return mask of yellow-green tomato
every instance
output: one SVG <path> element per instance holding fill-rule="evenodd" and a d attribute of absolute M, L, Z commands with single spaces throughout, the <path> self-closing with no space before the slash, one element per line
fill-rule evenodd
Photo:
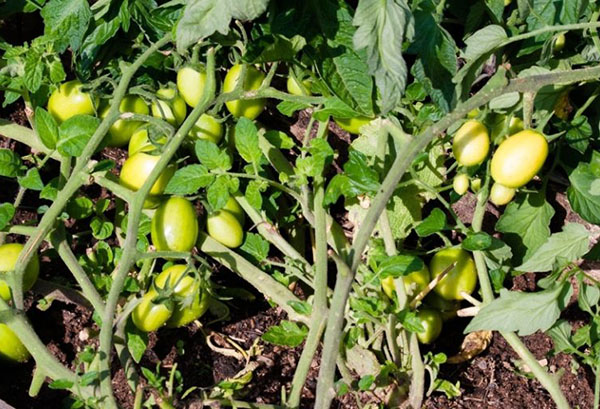
<path fill-rule="evenodd" d="M 209 295 L 201 286 L 200 281 L 196 280 L 190 275 L 183 276 L 187 270 L 187 265 L 175 265 L 166 269 L 158 275 L 155 281 L 155 286 L 164 289 L 167 283 L 174 289 L 174 295 L 180 299 L 180 303 L 175 304 L 173 313 L 167 323 L 167 327 L 181 327 L 186 325 L 202 316 L 208 308 L 209 304 Z"/>
<path fill-rule="evenodd" d="M 76 115 L 95 115 L 95 110 L 93 100 L 89 93 L 81 92 L 81 82 L 77 80 L 62 83 L 51 95 L 48 101 L 47 111 L 60 123 Z"/>
<path fill-rule="evenodd" d="M 185 198 L 174 196 L 163 202 L 156 210 L 152 218 L 151 225 L 151 236 L 152 242 L 157 251 L 169 251 L 188 252 L 194 247 L 198 236 L 198 224 L 196 212 L 192 204 Z"/>
<path fill-rule="evenodd" d="M 543 165 L 548 154 L 548 144 L 545 137 L 541 133 L 531 130 L 525 130 L 511 136 L 501 143 L 492 157 L 491 166 L 491 175 L 494 181 L 511 188 L 518 188 L 523 186 L 529 182 L 537 173 Z"/>
<path fill-rule="evenodd" d="M 139 121 L 127 121 L 119 118 L 108 130 L 107 145 L 114 147 L 121 147 L 127 144 L 136 130 L 143 124 Z M 125 113 L 127 112 L 144 115 L 149 115 L 149 109 L 145 102 L 141 97 L 133 95 L 128 95 L 123 98 L 119 106 L 119 113 Z M 106 106 L 101 113 L 101 117 L 105 118 L 111 106 Z"/>
<path fill-rule="evenodd" d="M 30 353 L 25 347 L 17 336 L 6 324 L 0 323 L 0 358 L 5 360 L 23 363 L 27 361 L 30 357 Z"/>
<path fill-rule="evenodd" d="M 473 166 L 482 163 L 486 158 L 489 151 L 490 140 L 487 128 L 479 121 L 473 120 L 469 120 L 462 125 L 456 133 L 453 139 L 453 144 L 452 148 L 454 156 L 459 164 L 465 166 Z"/>
<path fill-rule="evenodd" d="M 287 90 L 289 94 L 300 96 L 311 96 L 311 81 L 308 79 L 302 80 L 302 87 L 301 87 L 298 81 L 291 76 L 289 76 L 287 80 Z"/>
<path fill-rule="evenodd" d="M 419 294 L 428 285 L 431 280 L 430 274 L 426 265 L 420 270 L 414 271 L 407 275 L 402 277 L 402 279 L 407 296 L 411 298 Z M 384 291 L 389 298 L 393 298 L 395 289 L 394 281 L 394 277 L 389 276 L 382 280 L 382 286 Z"/>
<path fill-rule="evenodd" d="M 22 244 L 16 243 L 12 243 L 8 244 L 0 245 L 0 297 L 7 302 L 11 297 L 11 291 L 8 284 L 3 277 L 5 273 L 13 271 L 15 268 L 18 257 L 24 247 Z M 36 283 L 39 273 L 39 259 L 36 253 L 34 254 L 24 272 L 23 281 L 23 291 L 28 291 Z"/>
<path fill-rule="evenodd" d="M 470 182 L 467 174 L 462 173 L 456 175 L 453 180 L 453 188 L 455 192 L 459 195 L 463 195 L 468 190 Z"/>
<path fill-rule="evenodd" d="M 180 125 L 185 119 L 187 111 L 186 103 L 183 98 L 181 98 L 175 89 L 169 88 L 158 89 L 156 93 L 157 99 L 152 104 L 151 108 L 152 114 L 155 118 L 159 118 L 165 120 L 170 124 L 174 126 Z"/>
<path fill-rule="evenodd" d="M 223 209 L 228 211 L 234 215 L 243 226 L 245 219 L 245 215 L 244 211 L 237 201 L 234 197 L 230 196 Z"/>
<path fill-rule="evenodd" d="M 156 291 L 150 289 L 142 298 L 138 305 L 134 309 L 131 315 L 133 322 L 140 331 L 149 332 L 155 331 L 167 323 L 173 312 L 170 307 L 162 303 L 156 303 L 154 302 L 158 295 Z"/>
<path fill-rule="evenodd" d="M 229 111 L 234 117 L 238 118 L 242 116 L 252 120 L 259 116 L 265 108 L 266 103 L 266 99 L 254 99 L 252 100 L 234 100 L 226 102 L 226 106 Z M 251 66 L 247 66 L 245 80 L 242 87 L 244 91 L 249 91 L 258 89 L 261 85 L 265 77 L 263 73 Z M 235 89 L 242 71 L 242 65 L 238 64 L 231 67 L 225 77 L 223 87 L 223 92 L 231 92 Z"/>
<path fill-rule="evenodd" d="M 156 149 L 156 147 L 150 140 L 148 134 L 148 128 L 143 127 L 134 132 L 129 142 L 128 149 L 128 153 L 130 157 L 139 152 L 150 152 Z M 158 143 L 162 145 L 166 144 L 167 140 L 166 135 L 158 139 Z"/>
<path fill-rule="evenodd" d="M 350 118 L 333 118 L 336 124 L 341 128 L 351 134 L 360 134 L 360 128 L 365 125 L 371 122 L 372 118 L 362 117 Z"/>
<path fill-rule="evenodd" d="M 207 114 L 202 114 L 198 120 L 194 125 L 190 131 L 188 136 L 194 139 L 202 139 L 210 141 L 217 144 L 221 141 L 224 132 L 222 124 L 218 120 L 212 116 Z"/>
<path fill-rule="evenodd" d="M 120 183 L 131 190 L 136 191 L 140 189 L 160 159 L 160 156 L 150 155 L 142 152 L 138 152 L 125 161 L 121 170 L 120 177 Z M 145 208 L 152 208 L 158 206 L 159 202 L 158 196 L 163 193 L 169 181 L 175 172 L 175 166 L 168 165 L 151 188 L 149 195 L 144 204 Z"/>
<path fill-rule="evenodd" d="M 424 330 L 417 333 L 417 337 L 419 341 L 423 344 L 429 344 L 436 340 L 440 334 L 442 329 L 442 318 L 439 312 L 434 310 L 428 309 L 424 309 L 417 312 L 417 317 L 419 321 L 424 328 Z"/>
<path fill-rule="evenodd" d="M 460 294 L 463 292 L 470 294 L 474 291 L 477 281 L 477 274 L 474 261 L 470 254 L 464 250 L 459 248 L 446 248 L 436 253 L 431 260 L 430 265 L 430 271 L 433 278 L 437 277 L 447 268 L 456 262 L 456 265 L 439 281 L 434 290 L 438 295 L 447 300 L 461 300 L 465 298 Z"/>
<path fill-rule="evenodd" d="M 522 119 L 518 117 L 514 116 L 513 115 L 510 119 L 509 124 L 509 128 L 508 130 L 510 135 L 512 135 L 523 130 L 524 128 L 524 123 Z"/>
<path fill-rule="evenodd" d="M 481 182 L 482 182 L 480 178 L 472 178 L 470 182 L 470 186 L 472 191 L 475 193 L 479 192 L 479 191 L 481 188 Z"/>
<path fill-rule="evenodd" d="M 564 33 L 561 33 L 555 38 L 553 46 L 553 52 L 556 53 L 561 52 L 564 47 L 566 42 L 566 38 Z"/>
<path fill-rule="evenodd" d="M 208 234 L 214 239 L 224 245 L 230 248 L 235 248 L 240 246 L 243 241 L 243 233 L 242 226 L 234 214 L 226 210 L 222 209 L 209 215 L 206 224 Z"/>
<path fill-rule="evenodd" d="M 189 106 L 194 107 L 198 104 L 203 94 L 206 80 L 206 75 L 205 71 L 197 70 L 191 67 L 182 67 L 177 74 L 177 88 L 180 94 Z"/>
<path fill-rule="evenodd" d="M 502 206 L 508 204 L 514 197 L 516 192 L 514 188 L 510 188 L 496 182 L 493 185 L 490 192 L 490 201 L 494 204 L 498 206 Z"/>

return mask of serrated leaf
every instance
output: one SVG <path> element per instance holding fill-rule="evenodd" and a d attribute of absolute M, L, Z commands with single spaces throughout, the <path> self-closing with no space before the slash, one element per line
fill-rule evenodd
<path fill-rule="evenodd" d="M 262 208 L 262 204 L 263 202 L 261 192 L 261 182 L 252 180 L 248 184 L 244 195 L 248 202 L 251 206 L 258 210 Z"/>
<path fill-rule="evenodd" d="M 76 52 L 81 44 L 92 15 L 88 2 L 85 0 L 49 0 L 42 10 L 41 14 L 44 20 L 45 34 L 54 38 L 56 47 L 59 52 L 63 52 L 69 46 Z"/>
<path fill-rule="evenodd" d="M 296 111 L 300 111 L 310 106 L 304 103 L 288 101 L 282 101 L 277 105 L 277 108 L 281 114 L 291 117 Z"/>
<path fill-rule="evenodd" d="M 227 202 L 229 198 L 229 182 L 227 176 L 218 176 L 214 181 L 207 189 L 207 200 L 213 211 L 217 211 L 224 207 Z"/>
<path fill-rule="evenodd" d="M 0 149 L 0 176 L 3 176 L 13 178 L 17 176 L 22 165 L 21 158 L 14 152 L 8 149 Z"/>
<path fill-rule="evenodd" d="M 52 115 L 48 113 L 45 109 L 41 107 L 37 107 L 35 111 L 35 124 L 36 130 L 40 139 L 45 146 L 49 149 L 55 149 L 59 137 L 58 130 L 58 125 L 56 121 Z"/>
<path fill-rule="evenodd" d="M 305 301 L 289 301 L 288 304 L 289 305 L 293 308 L 296 313 L 303 315 L 310 316 L 310 315 L 312 311 L 312 305 Z"/>
<path fill-rule="evenodd" d="M 299 346 L 304 340 L 309 330 L 304 326 L 299 326 L 296 323 L 284 320 L 279 325 L 270 327 L 261 337 L 265 341 L 277 345 L 293 347 Z"/>
<path fill-rule="evenodd" d="M 571 184 L 567 191 L 567 196 L 572 208 L 576 212 L 586 221 L 596 224 L 600 224 L 600 152 L 594 152 L 590 163 L 580 162 L 574 170 L 569 174 L 569 180 Z"/>
<path fill-rule="evenodd" d="M 205 166 L 200 164 L 194 164 L 183 167 L 177 170 L 165 189 L 165 193 L 168 194 L 181 195 L 181 196 L 194 194 L 198 192 L 200 188 L 206 187 L 211 184 L 214 178 L 214 175 L 210 174 Z"/>
<path fill-rule="evenodd" d="M 438 232 L 442 230 L 446 227 L 446 215 L 442 210 L 438 208 L 434 208 L 430 214 L 420 223 L 415 227 L 415 231 L 419 237 L 426 237 L 430 235 Z"/>
<path fill-rule="evenodd" d="M 475 251 L 488 249 L 492 244 L 492 237 L 488 234 L 484 232 L 478 232 L 476 233 L 469 234 L 461 244 L 462 248 L 469 251 Z"/>
<path fill-rule="evenodd" d="M 15 212 L 15 210 L 14 206 L 10 203 L 2 203 L 0 206 L 0 230 L 4 229 L 10 222 L 14 216 Z"/>
<path fill-rule="evenodd" d="M 98 118 L 86 115 L 76 115 L 63 122 L 59 127 L 59 138 L 57 146 L 57 150 L 61 155 L 79 157 L 99 125 L 100 121 Z"/>
<path fill-rule="evenodd" d="M 259 146 L 258 137 L 258 130 L 254 122 L 242 116 L 238 121 L 235 128 L 235 145 L 238 152 L 245 161 L 249 163 L 258 164 L 262 156 L 262 152 Z"/>
<path fill-rule="evenodd" d="M 196 141 L 195 150 L 196 155 L 200 162 L 210 170 L 218 169 L 227 170 L 231 169 L 231 159 L 227 152 L 221 149 L 214 143 L 210 141 L 200 139 Z"/>
<path fill-rule="evenodd" d="M 127 327 L 126 338 L 127 336 L 127 346 L 130 353 L 135 362 L 138 363 L 140 362 L 147 348 L 148 344 L 148 335 L 145 333 L 137 329 L 135 326 L 128 324 Z"/>
<path fill-rule="evenodd" d="M 250 255 L 255 261 L 260 262 L 264 261 L 268 255 L 270 246 L 268 241 L 265 240 L 261 235 L 253 233 L 247 233 L 245 236 L 244 242 L 240 248 L 242 250 Z"/>

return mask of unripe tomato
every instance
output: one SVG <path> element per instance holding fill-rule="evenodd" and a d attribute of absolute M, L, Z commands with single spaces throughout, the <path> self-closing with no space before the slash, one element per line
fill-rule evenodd
<path fill-rule="evenodd" d="M 438 311 L 444 321 L 454 318 L 457 314 L 457 312 L 460 307 L 460 302 L 458 301 L 446 300 L 434 292 L 430 292 L 423 301 L 423 304 L 429 308 Z"/>
<path fill-rule="evenodd" d="M 454 177 L 453 184 L 453 188 L 456 193 L 460 195 L 463 195 L 468 190 L 470 181 L 469 180 L 468 175 L 461 173 L 462 174 L 458 174 Z"/>
<path fill-rule="evenodd" d="M 167 323 L 173 312 L 169 306 L 161 303 L 156 304 L 153 302 L 158 295 L 158 293 L 154 290 L 149 290 L 142 298 L 141 302 L 136 306 L 131 315 L 133 322 L 140 331 L 149 332 L 155 331 Z"/>
<path fill-rule="evenodd" d="M 139 121 L 129 121 L 118 119 L 109 129 L 107 139 L 107 145 L 114 147 L 121 147 L 128 143 L 134 133 L 143 123 Z M 128 112 L 145 115 L 149 115 L 149 109 L 145 102 L 140 96 L 128 95 L 123 98 L 119 106 L 119 112 L 123 113 Z M 101 113 L 101 118 L 105 118 L 111 106 L 106 106 Z"/>
<path fill-rule="evenodd" d="M 6 360 L 18 362 L 22 363 L 27 361 L 30 357 L 30 353 L 25 347 L 17 336 L 6 324 L 0 323 L 0 358 Z"/>
<path fill-rule="evenodd" d="M 417 337 L 422 344 L 429 344 L 436 340 L 440 334 L 442 329 L 442 319 L 440 313 L 434 310 L 424 309 L 417 312 L 417 317 L 424 328 L 424 331 L 417 333 Z"/>
<path fill-rule="evenodd" d="M 228 211 L 234 215 L 237 218 L 241 225 L 243 225 L 245 221 L 245 212 L 234 197 L 230 196 L 223 209 Z"/>
<path fill-rule="evenodd" d="M 187 104 L 193 108 L 197 105 L 202 97 L 206 80 L 206 73 L 195 69 L 191 67 L 182 67 L 177 74 L 177 89 Z"/>
<path fill-rule="evenodd" d="M 417 295 L 428 285 L 431 280 L 429 271 L 426 265 L 420 270 L 414 271 L 407 275 L 402 277 L 402 279 L 407 296 L 411 298 Z M 382 279 L 382 286 L 384 291 L 389 298 L 394 298 L 395 285 L 394 284 L 394 278 L 390 276 Z"/>
<path fill-rule="evenodd" d="M 226 102 L 226 107 L 234 117 L 238 118 L 242 116 L 252 120 L 259 116 L 265 108 L 266 103 L 266 99 L 255 99 L 251 100 L 234 100 Z M 245 91 L 255 90 L 259 88 L 265 78 L 264 74 L 252 66 L 247 66 L 245 80 L 242 88 Z M 235 88 L 241 75 L 242 65 L 238 64 L 231 67 L 224 79 L 223 90 L 225 93 L 232 92 Z"/>
<path fill-rule="evenodd" d="M 530 181 L 542 167 L 548 154 L 548 144 L 545 138 L 541 133 L 531 130 L 525 130 L 511 136 L 500 144 L 492 158 L 491 165 L 491 177 L 497 182 L 507 187 L 514 188 L 522 187 Z"/>
<path fill-rule="evenodd" d="M 188 136 L 194 139 L 202 139 L 210 141 L 216 144 L 218 144 L 222 138 L 224 132 L 222 124 L 216 119 L 214 117 L 207 114 L 202 114 L 198 120 L 194 125 L 190 131 Z"/>
<path fill-rule="evenodd" d="M 497 206 L 502 206 L 508 204 L 514 197 L 516 192 L 514 188 L 510 188 L 503 185 L 499 183 L 494 183 L 491 189 L 490 194 L 490 201 Z"/>
<path fill-rule="evenodd" d="M 508 129 L 509 135 L 512 135 L 523 130 L 524 128 L 524 123 L 522 119 L 518 117 L 514 116 L 513 115 L 510 119 L 509 123 L 509 127 Z"/>
<path fill-rule="evenodd" d="M 148 134 L 148 129 L 145 127 L 143 127 L 134 132 L 129 142 L 128 149 L 128 153 L 130 157 L 139 152 L 150 152 L 156 149 L 156 147 L 150 140 Z M 161 145 L 166 144 L 167 140 L 166 136 L 161 137 L 158 141 Z"/>
<path fill-rule="evenodd" d="M 564 47 L 566 42 L 566 38 L 564 33 L 560 33 L 555 39 L 553 45 L 553 52 L 556 53 L 561 52 Z"/>
<path fill-rule="evenodd" d="M 480 178 L 472 178 L 470 182 L 470 186 L 473 193 L 478 193 L 481 188 L 481 182 L 482 182 Z"/>
<path fill-rule="evenodd" d="M 170 198 L 162 203 L 157 209 L 152 218 L 151 225 L 151 236 L 152 242 L 157 251 L 174 251 L 185 252 L 190 251 L 195 245 L 198 234 L 198 225 L 197 216 L 194 207 L 187 199 L 175 196 Z"/>
<path fill-rule="evenodd" d="M 161 157 L 159 156 L 150 155 L 142 152 L 138 152 L 125 161 L 121 170 L 120 177 L 120 183 L 131 190 L 136 191 L 140 189 Z M 152 208 L 159 205 L 159 198 L 157 197 L 163 193 L 169 181 L 175 172 L 175 165 L 168 165 L 153 185 L 143 206 L 147 208 Z"/>
<path fill-rule="evenodd" d="M 287 80 L 287 90 L 289 94 L 300 96 L 311 96 L 311 82 L 308 78 L 302 81 L 302 85 L 306 91 L 304 91 L 296 79 L 291 76 L 289 76 Z"/>
<path fill-rule="evenodd" d="M 175 305 L 172 316 L 167 322 L 167 327 L 182 327 L 197 319 L 207 311 L 209 304 L 209 295 L 201 286 L 201 282 L 196 280 L 190 274 L 182 278 L 180 277 L 186 273 L 187 266 L 183 265 L 175 265 L 166 269 L 158 275 L 155 281 L 155 286 L 164 289 L 168 281 L 170 287 L 174 287 L 174 295 L 187 302 L 192 302 L 186 306 L 178 304 Z"/>
<path fill-rule="evenodd" d="M 4 273 L 10 272 L 14 270 L 19 256 L 24 247 L 22 244 L 16 243 L 12 243 L 8 244 L 0 245 L 0 296 L 3 300 L 7 301 L 11 299 L 11 290 L 7 282 L 3 278 Z M 23 282 L 23 291 L 27 291 L 32 288 L 37 280 L 39 273 L 39 258 L 35 253 L 24 271 Z"/>
<path fill-rule="evenodd" d="M 81 92 L 81 82 L 77 80 L 73 80 L 61 84 L 58 89 L 52 93 L 48 101 L 47 111 L 60 123 L 74 116 L 83 114 L 88 115 L 95 115 L 95 110 L 94 103 L 89 93 Z"/>
<path fill-rule="evenodd" d="M 156 91 L 157 100 L 153 101 L 151 108 L 152 114 L 155 118 L 163 119 L 173 126 L 179 126 L 185 119 L 187 112 L 187 108 L 184 99 L 180 97 L 175 89 L 167 88 L 163 88 Z"/>
<path fill-rule="evenodd" d="M 430 267 L 432 278 L 434 278 L 441 274 L 445 269 L 455 262 L 457 263 L 453 269 L 440 280 L 434 289 L 435 292 L 446 300 L 463 300 L 462 292 L 470 294 L 474 291 L 477 281 L 477 273 L 475 264 L 473 259 L 468 252 L 459 248 L 446 248 L 436 253 L 431 260 Z"/>
<path fill-rule="evenodd" d="M 208 234 L 214 239 L 226 246 L 232 248 L 239 247 L 243 241 L 243 232 L 242 227 L 235 215 L 228 211 L 222 209 L 208 216 L 206 225 Z"/>
<path fill-rule="evenodd" d="M 472 110 L 467 114 L 467 118 L 472 119 L 477 118 L 475 117 L 479 116 L 480 112 L 482 112 L 478 109 L 480 108 L 476 108 Z"/>
<path fill-rule="evenodd" d="M 501 132 L 505 131 L 506 120 L 507 122 L 507 116 L 503 114 L 495 114 L 493 118 L 493 122 L 491 134 L 491 139 L 496 143 L 498 143 L 507 136 Z M 524 128 L 524 124 L 522 119 L 516 116 L 511 116 L 508 122 L 508 126 L 507 135 L 512 135 L 523 130 Z"/>
<path fill-rule="evenodd" d="M 341 128 L 351 134 L 360 134 L 360 128 L 365 125 L 371 122 L 371 118 L 360 116 L 362 117 L 350 118 L 333 118 L 336 124 Z"/>
<path fill-rule="evenodd" d="M 482 163 L 486 158 L 489 151 L 490 139 L 487 129 L 481 122 L 474 120 L 469 120 L 462 125 L 456 133 L 453 139 L 453 144 L 452 148 L 454 156 L 459 164 L 465 166 L 473 166 Z"/>

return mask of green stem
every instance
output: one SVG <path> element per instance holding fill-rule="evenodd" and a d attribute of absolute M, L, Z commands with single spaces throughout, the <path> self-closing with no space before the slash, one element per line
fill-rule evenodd
<path fill-rule="evenodd" d="M 30 147 L 34 150 L 49 155 L 53 160 L 60 161 L 62 157 L 58 152 L 49 150 L 42 144 L 34 130 L 11 122 L 0 118 L 0 134 L 10 139 L 14 140 Z"/>
<path fill-rule="evenodd" d="M 587 29 L 600 28 L 600 22 L 590 22 L 588 23 L 582 23 L 563 25 L 548 26 L 511 37 L 503 41 L 498 47 L 502 47 L 512 43 L 534 37 L 549 32 L 556 32 L 578 30 L 583 30 Z"/>
<path fill-rule="evenodd" d="M 223 174 L 228 175 L 233 177 L 250 179 L 257 180 L 264 182 L 274 187 L 291 196 L 295 199 L 299 201 L 302 199 L 299 193 L 287 187 L 282 184 L 263 177 L 258 175 L 254 175 L 245 173 L 223 172 L 219 174 Z"/>
<path fill-rule="evenodd" d="M 425 369 L 420 352 L 418 339 L 415 333 L 411 333 L 410 336 L 410 345 L 411 367 L 412 371 L 411 380 L 411 384 L 409 390 L 409 399 L 412 408 L 419 408 L 421 407 L 424 394 L 425 374 Z"/>
<path fill-rule="evenodd" d="M 595 377 L 594 388 L 594 400 L 593 407 L 594 409 L 598 409 L 600 406 L 600 366 L 599 364 L 594 372 L 593 372 Z"/>

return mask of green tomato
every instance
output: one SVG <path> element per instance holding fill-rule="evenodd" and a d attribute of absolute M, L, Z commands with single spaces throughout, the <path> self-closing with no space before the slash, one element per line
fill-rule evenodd
<path fill-rule="evenodd" d="M 19 256 L 24 247 L 22 244 L 16 243 L 12 243 L 8 244 L 0 245 L 0 296 L 3 300 L 7 301 L 11 299 L 11 290 L 7 282 L 2 278 L 4 273 L 10 272 L 14 270 Z M 27 291 L 32 288 L 37 280 L 39 273 L 39 258 L 35 253 L 24 271 L 23 282 L 23 291 Z"/>
<path fill-rule="evenodd" d="M 430 292 L 423 301 L 423 304 L 428 308 L 433 309 L 439 311 L 442 318 L 445 321 L 456 317 L 458 311 L 460 307 L 460 302 L 458 301 L 446 300 L 434 292 Z"/>
<path fill-rule="evenodd" d="M 420 270 L 414 271 L 407 275 L 402 277 L 402 279 L 406 293 L 409 298 L 412 298 L 419 294 L 424 289 L 425 289 L 431 280 L 429 270 L 426 265 Z M 394 277 L 388 276 L 382 280 L 382 286 L 385 293 L 388 297 L 393 299 L 395 290 Z"/>
<path fill-rule="evenodd" d="M 208 216 L 206 225 L 208 234 L 214 239 L 224 245 L 230 248 L 235 248 L 240 246 L 243 242 L 244 232 L 243 234 L 242 226 L 234 214 L 226 210 L 222 209 Z"/>
<path fill-rule="evenodd" d="M 130 157 L 139 152 L 150 152 L 154 151 L 157 147 L 150 141 L 148 134 L 148 129 L 145 127 L 143 127 L 134 132 L 129 142 L 128 149 L 128 153 Z M 158 143 L 162 145 L 166 144 L 168 137 L 164 136 L 158 139 Z"/>
<path fill-rule="evenodd" d="M 204 71 L 200 71 L 190 67 L 182 67 L 177 74 L 177 88 L 180 94 L 189 106 L 194 107 L 198 104 L 203 94 L 206 81 L 206 74 Z"/>
<path fill-rule="evenodd" d="M 152 114 L 155 118 L 163 119 L 173 126 L 179 126 L 185 119 L 187 112 L 187 108 L 184 99 L 180 97 L 175 89 L 168 88 L 158 89 L 156 93 L 157 99 L 153 101 L 151 108 Z"/>
<path fill-rule="evenodd" d="M 492 127 L 491 138 L 495 143 L 499 143 L 501 140 L 506 139 L 506 135 L 502 134 L 506 124 L 507 116 L 503 114 L 495 114 L 492 119 L 493 123 Z M 512 135 L 523 130 L 524 128 L 524 124 L 522 119 L 516 116 L 511 116 L 508 120 L 508 135 Z"/>
<path fill-rule="evenodd" d="M 245 215 L 244 211 L 237 201 L 234 197 L 230 196 L 223 209 L 228 211 L 234 215 L 237 218 L 241 225 L 243 225 L 245 221 Z"/>
<path fill-rule="evenodd" d="M 479 121 L 473 120 L 469 120 L 461 126 L 454 136 L 452 149 L 455 157 L 458 163 L 463 166 L 472 166 L 477 165 L 483 162 L 487 156 L 489 151 L 490 140 L 487 128 Z"/>
<path fill-rule="evenodd" d="M 123 165 L 120 175 L 120 183 L 131 190 L 136 191 L 140 189 L 161 157 L 159 156 L 150 155 L 142 152 L 138 152 L 127 159 Z M 175 165 L 168 165 L 153 185 L 144 204 L 144 208 L 154 208 L 160 204 L 159 196 L 163 193 L 169 181 L 175 172 Z"/>
<path fill-rule="evenodd" d="M 196 212 L 193 206 L 187 199 L 175 196 L 170 198 L 162 203 L 157 209 L 152 217 L 151 226 L 151 236 L 152 242 L 157 251 L 171 251 L 186 252 L 191 251 L 195 245 L 198 235 L 198 224 Z"/>
<path fill-rule="evenodd" d="M 311 81 L 308 79 L 301 81 L 304 88 L 304 90 L 300 85 L 297 80 L 290 75 L 287 80 L 287 90 L 289 94 L 300 96 L 311 96 Z"/>
<path fill-rule="evenodd" d="M 0 358 L 5 360 L 23 363 L 30 359 L 30 354 L 17 336 L 6 324 L 0 323 Z"/>
<path fill-rule="evenodd" d="M 417 317 L 424 328 L 424 331 L 417 333 L 417 337 L 422 344 L 430 344 L 437 339 L 441 332 L 442 328 L 442 320 L 441 316 L 439 312 L 434 310 L 425 309 L 417 312 Z"/>
<path fill-rule="evenodd" d="M 181 327 L 186 325 L 202 316 L 207 310 L 209 306 L 210 296 L 201 286 L 200 281 L 196 280 L 191 275 L 187 275 L 181 278 L 187 271 L 187 266 L 183 265 L 173 265 L 158 275 L 155 281 L 155 286 L 164 289 L 168 281 L 169 286 L 173 287 L 174 295 L 181 299 L 187 305 L 183 306 L 180 302 L 175 305 L 172 316 L 167 322 L 167 327 Z"/>
<path fill-rule="evenodd" d="M 473 178 L 472 180 L 471 178 L 470 185 L 471 189 L 474 193 L 478 193 L 481 188 L 481 184 L 482 182 L 480 178 Z"/>
<path fill-rule="evenodd" d="M 47 111 L 60 123 L 76 115 L 94 115 L 95 111 L 94 102 L 89 93 L 81 91 L 81 81 L 75 80 L 66 82 L 60 85 L 59 88 L 52 93 L 48 101 Z"/>
<path fill-rule="evenodd" d="M 566 42 L 566 38 L 564 33 L 560 33 L 555 39 L 553 45 L 553 52 L 556 53 L 561 52 L 564 47 Z"/>
<path fill-rule="evenodd" d="M 462 173 L 456 175 L 453 180 L 453 188 L 455 192 L 459 195 L 461 195 L 465 194 L 469 187 L 469 182 L 470 184 L 469 178 L 467 174 Z"/>
<path fill-rule="evenodd" d="M 210 141 L 216 144 L 220 142 L 223 136 L 224 132 L 222 124 L 215 118 L 207 114 L 202 114 L 198 120 L 194 125 L 188 135 L 190 137 L 193 139 L 202 139 Z"/>
<path fill-rule="evenodd" d="M 497 206 L 502 206 L 508 204 L 514 197 L 516 192 L 514 188 L 510 188 L 500 184 L 501 183 L 494 183 L 491 189 L 490 194 L 490 201 Z"/>
<path fill-rule="evenodd" d="M 372 118 L 365 117 L 361 117 L 351 118 L 333 118 L 336 124 L 341 128 L 351 134 L 359 134 L 361 127 L 371 122 Z"/>
<path fill-rule="evenodd" d="M 121 147 L 127 144 L 131 138 L 133 134 L 143 123 L 139 121 L 128 121 L 119 119 L 109 128 L 107 140 L 107 145 L 114 147 Z M 123 98 L 119 106 L 119 113 L 125 113 L 127 112 L 144 115 L 149 115 L 149 109 L 145 102 L 140 96 L 128 95 Z M 110 110 L 110 106 L 106 106 L 101 113 L 101 118 L 105 118 Z"/>
<path fill-rule="evenodd" d="M 548 155 L 548 144 L 545 137 L 541 133 L 531 130 L 525 130 L 511 136 L 501 143 L 492 157 L 491 166 L 491 175 L 494 181 L 510 188 L 518 188 L 524 186 L 536 175 L 543 165 Z"/>
<path fill-rule="evenodd" d="M 430 265 L 430 270 L 433 278 L 437 277 L 448 267 L 456 261 L 456 264 L 445 277 L 440 280 L 434 289 L 436 293 L 446 300 L 461 300 L 465 298 L 460 294 L 463 292 L 470 294 L 474 291 L 477 281 L 477 273 L 474 261 L 470 254 L 464 250 L 459 248 L 446 248 L 436 253 L 431 260 Z"/>
<path fill-rule="evenodd" d="M 158 297 L 158 293 L 154 290 L 150 290 L 144 295 L 131 314 L 132 320 L 136 327 L 142 331 L 147 332 L 155 331 L 167 323 L 173 312 L 171 308 L 165 304 L 159 303 L 155 304 L 154 300 Z"/>
<path fill-rule="evenodd" d="M 266 99 L 254 99 L 252 100 L 237 100 L 227 101 L 226 106 L 229 111 L 234 117 L 238 118 L 242 116 L 252 120 L 258 117 L 264 109 L 266 104 Z M 264 74 L 252 66 L 247 66 L 245 79 L 242 87 L 244 91 L 249 91 L 258 89 L 265 78 Z M 235 89 L 241 75 L 242 65 L 238 64 L 231 67 L 225 77 L 223 87 L 224 93 L 231 92 Z"/>

